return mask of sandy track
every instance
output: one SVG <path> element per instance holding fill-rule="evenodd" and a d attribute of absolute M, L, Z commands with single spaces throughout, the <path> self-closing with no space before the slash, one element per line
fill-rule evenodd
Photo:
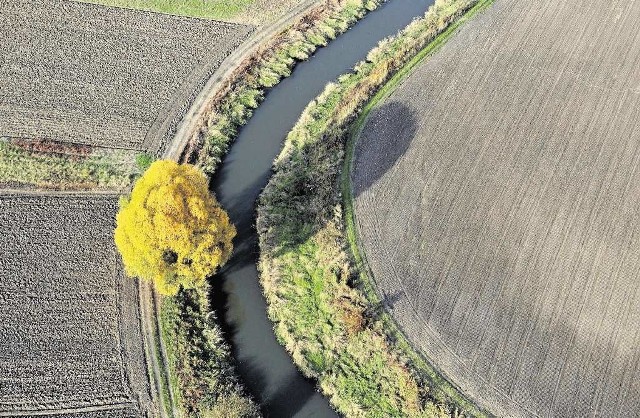
<path fill-rule="evenodd" d="M 0 0 L 0 37 L 3 41 L 0 47 L 0 135 L 21 138 L 41 138 L 111 147 L 155 151 L 162 151 L 194 98 L 226 56 L 244 41 L 253 29 L 248 26 L 86 4 L 65 0 L 38 1 L 34 0 Z"/>
<path fill-rule="evenodd" d="M 419 68 L 383 105 L 373 112 L 358 143 L 353 174 L 356 218 L 362 248 L 390 311 L 412 341 L 462 390 L 500 416 L 640 416 L 640 71 L 640 3 L 623 1 L 549 1 L 497 0 L 493 7 L 464 26 L 438 53 Z"/>
<path fill-rule="evenodd" d="M 3 252 L 0 262 L 1 293 L 0 298 L 0 415 L 123 416 L 157 415 L 147 370 L 145 354 L 141 344 L 143 338 L 136 280 L 125 279 L 113 244 L 112 235 L 118 198 L 114 195 L 36 195 L 2 194 L 0 198 L 0 218 L 3 229 L 0 242 Z"/>

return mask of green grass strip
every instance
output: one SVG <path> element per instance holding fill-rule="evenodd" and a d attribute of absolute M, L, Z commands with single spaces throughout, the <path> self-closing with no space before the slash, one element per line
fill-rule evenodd
<path fill-rule="evenodd" d="M 21 146 L 10 140 L 0 138 L 0 184 L 18 187 L 31 187 L 62 190 L 84 190 L 88 189 L 111 190 L 121 190 L 126 188 L 132 181 L 141 172 L 136 165 L 136 152 L 123 150 L 93 149 L 87 146 L 83 152 L 75 154 L 62 144 L 63 151 L 58 152 L 54 146 L 47 144 L 43 145 L 44 150 L 35 150 L 27 148 L 38 142 L 23 141 L 25 145 Z"/>
<path fill-rule="evenodd" d="M 174 15 L 212 19 L 227 20 L 233 18 L 245 10 L 256 1 L 254 0 L 80 0 L 82 1 L 110 6 L 141 10 L 151 11 Z"/>

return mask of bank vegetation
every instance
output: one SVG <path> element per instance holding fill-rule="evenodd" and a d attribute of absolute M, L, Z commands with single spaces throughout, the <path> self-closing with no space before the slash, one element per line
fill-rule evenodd
<path fill-rule="evenodd" d="M 211 100 L 198 129 L 191 138 L 181 159 L 197 165 L 209 174 L 213 174 L 241 128 L 247 123 L 253 112 L 263 100 L 268 90 L 276 85 L 283 79 L 290 76 L 296 64 L 309 58 L 318 47 L 325 46 L 328 42 L 347 30 L 368 12 L 378 7 L 382 0 L 327 0 L 303 15 L 300 19 L 265 43 L 253 54 L 243 61 Z"/>
<path fill-rule="evenodd" d="M 370 108 L 383 98 L 416 65 L 435 50 L 466 20 L 490 4 L 491 0 L 437 0 L 424 17 L 413 22 L 398 35 L 383 41 L 351 73 L 343 75 L 306 108 L 299 121 L 287 137 L 284 149 L 274 164 L 274 174 L 260 199 L 257 224 L 260 237 L 261 277 L 276 335 L 305 374 L 317 380 L 323 392 L 341 413 L 348 417 L 429 416 L 443 417 L 487 415 L 466 399 L 419 355 L 413 350 L 384 309 L 394 301 L 378 298 L 355 244 L 351 216 L 351 195 L 348 172 L 352 144 L 348 141 L 362 124 Z"/>

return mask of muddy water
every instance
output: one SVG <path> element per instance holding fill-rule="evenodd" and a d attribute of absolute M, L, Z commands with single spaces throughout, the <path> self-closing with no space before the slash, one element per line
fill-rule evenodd
<path fill-rule="evenodd" d="M 233 258 L 214 279 L 213 305 L 222 321 L 226 334 L 238 363 L 238 370 L 249 390 L 260 403 L 264 414 L 269 417 L 331 417 L 336 415 L 325 398 L 316 391 L 313 383 L 302 376 L 285 350 L 278 344 L 273 333 L 273 326 L 266 314 L 266 306 L 259 282 L 256 266 L 258 255 L 257 235 L 254 226 L 256 200 L 271 174 L 271 163 L 280 151 L 284 139 L 307 104 L 319 94 L 326 84 L 349 70 L 369 52 L 379 41 L 405 27 L 414 17 L 424 14 L 432 0 L 390 0 L 326 47 L 319 49 L 313 57 L 297 66 L 292 76 L 282 82 L 268 93 L 266 99 L 242 131 L 213 180 L 212 186 L 220 202 L 227 210 L 238 230 Z"/>

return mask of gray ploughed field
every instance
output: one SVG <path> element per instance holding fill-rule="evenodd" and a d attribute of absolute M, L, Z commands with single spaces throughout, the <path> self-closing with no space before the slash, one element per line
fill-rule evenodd
<path fill-rule="evenodd" d="M 0 0 L 0 136 L 30 139 L 46 139 L 99 146 L 161 152 L 171 138 L 192 100 L 227 55 L 243 42 L 253 29 L 249 26 L 89 4 L 65 0 Z"/>
<path fill-rule="evenodd" d="M 117 196 L 22 195 L 0 194 L 0 246 L 2 253 L 0 260 L 0 415 L 47 415 L 78 417 L 122 417 L 157 416 L 144 354 L 137 281 L 124 278 L 112 237 L 118 203 Z"/>
<path fill-rule="evenodd" d="M 462 27 L 435 55 L 422 64 L 370 117 L 357 144 L 353 174 L 356 220 L 361 246 L 389 310 L 410 339 L 447 376 L 469 396 L 499 416 L 640 417 L 640 2 L 600 0 L 588 1 L 552 1 L 496 0 L 495 4 Z"/>

